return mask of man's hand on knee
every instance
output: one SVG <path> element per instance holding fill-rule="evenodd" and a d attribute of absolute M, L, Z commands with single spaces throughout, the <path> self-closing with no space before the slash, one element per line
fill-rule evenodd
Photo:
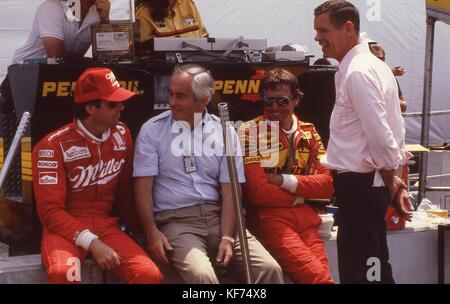
<path fill-rule="evenodd" d="M 97 238 L 97 239 L 93 240 L 89 248 L 89 250 L 99 267 L 103 270 L 110 270 L 120 265 L 120 260 L 121 258 L 113 249 Z"/>
<path fill-rule="evenodd" d="M 222 239 L 219 245 L 218 252 L 216 259 L 216 261 L 221 267 L 225 267 L 231 262 L 233 255 L 232 243 L 228 240 L 224 239 Z"/>
<path fill-rule="evenodd" d="M 147 244 L 150 251 L 154 258 L 160 262 L 166 264 L 170 264 L 166 254 L 166 251 L 172 251 L 173 248 L 168 241 L 165 235 L 160 231 L 156 227 L 147 233 Z"/>

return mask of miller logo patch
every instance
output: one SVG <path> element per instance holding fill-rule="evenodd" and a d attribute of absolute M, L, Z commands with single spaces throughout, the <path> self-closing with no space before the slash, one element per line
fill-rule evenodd
<path fill-rule="evenodd" d="M 56 185 L 58 182 L 58 173 L 56 172 L 39 172 L 39 184 L 42 185 Z"/>

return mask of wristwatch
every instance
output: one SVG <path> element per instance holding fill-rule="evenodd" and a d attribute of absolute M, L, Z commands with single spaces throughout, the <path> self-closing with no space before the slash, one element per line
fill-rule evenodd
<path fill-rule="evenodd" d="M 232 244 L 234 244 L 235 240 L 235 239 L 229 236 L 222 236 L 221 238 L 222 240 L 226 240 L 230 242 Z"/>

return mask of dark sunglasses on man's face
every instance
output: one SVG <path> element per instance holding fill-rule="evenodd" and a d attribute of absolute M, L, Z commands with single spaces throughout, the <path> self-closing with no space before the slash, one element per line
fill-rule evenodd
<path fill-rule="evenodd" d="M 287 106 L 291 100 L 292 98 L 293 97 L 283 96 L 263 96 L 262 98 L 264 106 L 267 107 L 269 107 L 273 105 L 273 103 L 275 103 L 279 106 Z"/>
<path fill-rule="evenodd" d="M 119 102 L 106 102 L 107 106 L 111 109 L 115 109 L 119 104 Z"/>

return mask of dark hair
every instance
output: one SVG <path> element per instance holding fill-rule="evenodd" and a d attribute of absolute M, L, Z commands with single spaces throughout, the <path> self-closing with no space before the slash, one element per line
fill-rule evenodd
<path fill-rule="evenodd" d="M 85 107 L 89 105 L 93 105 L 99 108 L 100 106 L 101 101 L 99 100 L 94 100 L 83 103 L 75 103 L 73 107 L 73 117 L 77 119 L 83 119 L 88 117 L 90 115 L 87 112 Z"/>
<path fill-rule="evenodd" d="M 317 59 L 314 63 L 314 65 L 331 65 L 331 62 L 326 58 L 321 58 Z"/>
<path fill-rule="evenodd" d="M 281 85 L 285 85 L 289 86 L 293 97 L 302 97 L 303 93 L 300 91 L 299 84 L 297 77 L 288 71 L 280 68 L 276 68 L 266 72 L 265 77 L 262 83 L 263 94 L 266 89 L 274 90 L 278 89 Z"/>
<path fill-rule="evenodd" d="M 140 3 L 147 6 L 150 9 L 151 13 L 151 18 L 155 21 L 162 21 L 167 17 L 168 17 L 171 12 L 170 11 L 170 0 L 141 0 L 138 4 Z"/>
<path fill-rule="evenodd" d="M 335 28 L 339 28 L 348 21 L 352 22 L 354 25 L 356 33 L 359 35 L 360 27 L 360 18 L 358 9 L 352 4 L 344 0 L 331 0 L 325 2 L 319 6 L 314 10 L 314 15 L 317 16 L 325 13 L 329 13 L 330 20 Z"/>
<path fill-rule="evenodd" d="M 376 52 L 377 51 L 381 51 L 383 55 L 384 58 L 385 56 L 385 52 L 384 48 L 379 45 L 373 44 L 374 45 L 370 45 L 370 49 L 372 53 Z"/>

